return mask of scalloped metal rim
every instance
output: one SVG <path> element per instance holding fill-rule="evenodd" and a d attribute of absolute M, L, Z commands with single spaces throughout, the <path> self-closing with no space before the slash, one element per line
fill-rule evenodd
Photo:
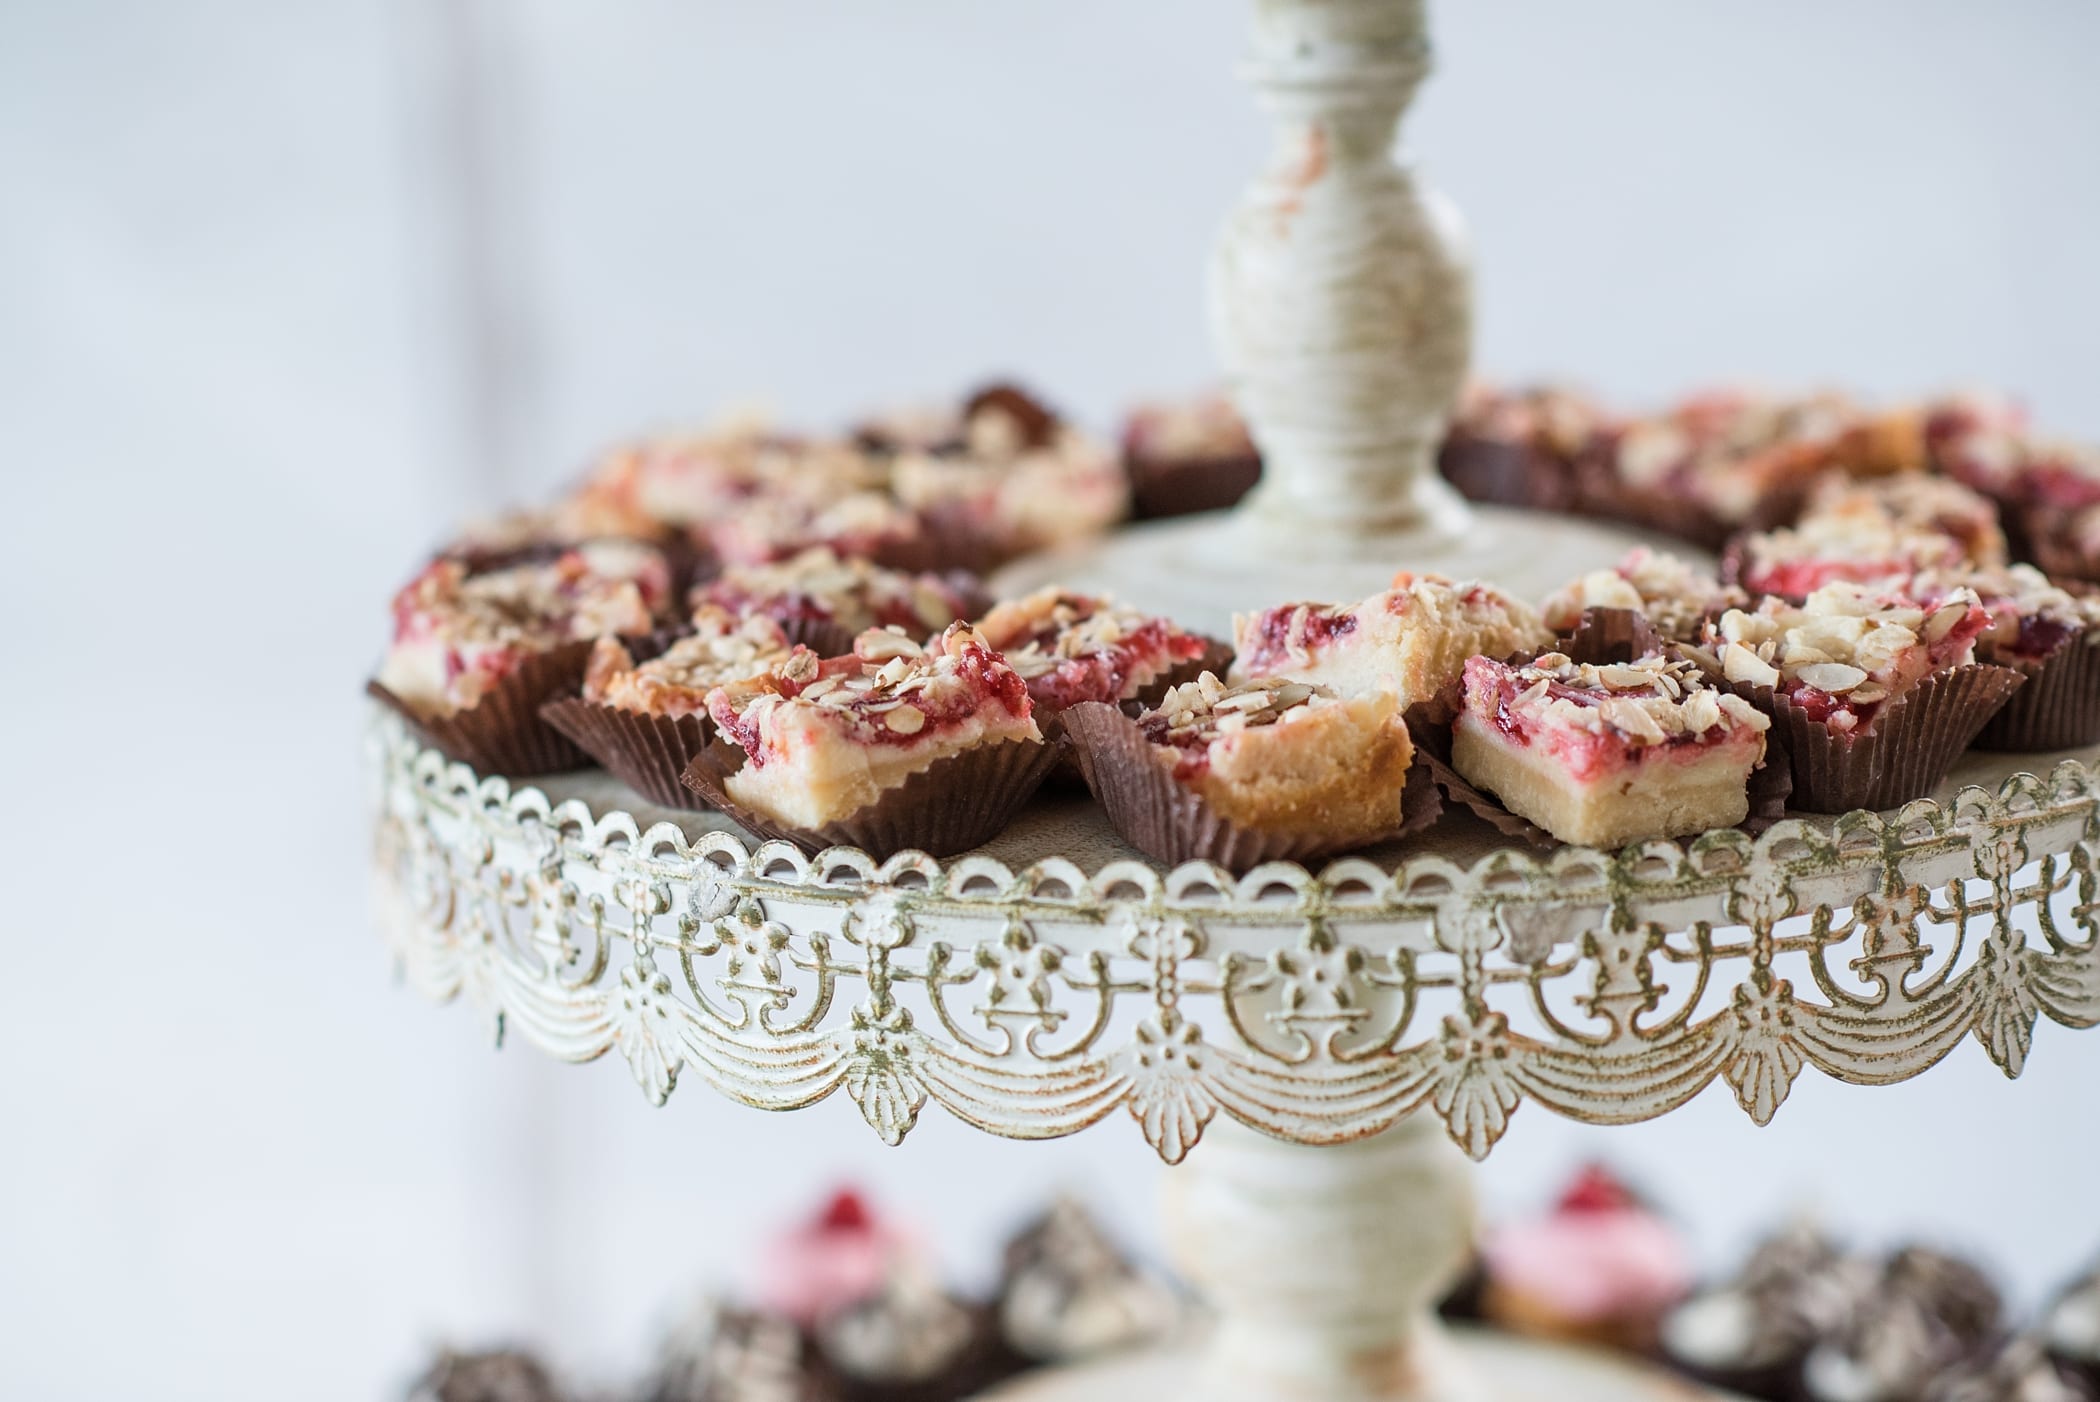
<path fill-rule="evenodd" d="M 850 848 L 806 858 L 789 846 L 635 821 L 453 765 L 382 715 L 372 731 L 382 793 L 377 856 L 383 927 L 410 982 L 438 1000 L 464 996 L 505 1029 L 569 1061 L 620 1051 L 648 1098 L 660 1104 L 687 1069 L 746 1105 L 797 1109 L 843 1088 L 884 1140 L 899 1142 L 930 1098 L 986 1131 L 1020 1139 L 1067 1135 L 1125 1107 L 1164 1159 L 1178 1161 L 1217 1112 L 1296 1143 L 1338 1142 L 1376 1133 L 1427 1105 L 1469 1153 L 1484 1157 L 1525 1099 L 1592 1123 L 1626 1123 L 1667 1112 L 1719 1078 L 1762 1124 L 1806 1065 L 1863 1085 L 1915 1076 L 1972 1034 L 2010 1075 L 2021 1069 L 2039 1015 L 2076 1027 L 2100 1023 L 2100 890 L 2095 881 L 2100 779 L 2077 760 L 1887 814 L 1848 813 L 1826 828 L 1791 819 L 1754 838 L 1733 830 L 1608 852 L 1499 850 L 1467 865 L 1424 854 L 1387 868 L 1351 857 L 1313 871 L 1279 862 L 1237 878 L 1201 862 L 1162 872 L 1144 861 L 1114 861 L 1091 873 L 1057 857 L 1015 871 L 989 857 L 875 859 Z M 1433 1025 L 1425 1006 L 1441 997 L 1452 1009 Z M 2032 946 L 2014 918 L 2024 911 L 2040 936 Z M 1807 969 L 1798 992 L 1783 960 Z"/>

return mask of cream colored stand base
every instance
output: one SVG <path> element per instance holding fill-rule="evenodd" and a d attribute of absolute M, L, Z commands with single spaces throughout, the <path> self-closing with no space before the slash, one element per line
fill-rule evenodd
<path fill-rule="evenodd" d="M 1494 1402 L 1722 1402 L 1726 1395 L 1704 1390 L 1670 1376 L 1588 1350 L 1537 1344 L 1469 1329 L 1453 1330 L 1439 1342 L 1478 1385 L 1475 1392 L 1449 1395 L 1484 1398 Z M 1048 1372 L 982 1396 L 981 1402 L 1205 1402 L 1252 1397 L 1321 1402 L 1328 1396 L 1371 1396 L 1363 1393 L 1267 1393 L 1209 1389 L 1191 1384 L 1201 1370 L 1200 1354 L 1192 1349 L 1142 1354 L 1089 1367 Z"/>
<path fill-rule="evenodd" d="M 1009 594 L 1051 583 L 1108 592 L 1139 608 L 1168 614 L 1187 625 L 1229 637 L 1230 614 L 1296 601 L 1350 603 L 1384 589 L 1399 569 L 1489 580 L 1520 597 L 1534 602 L 1581 572 L 1607 568 L 1634 545 L 1655 542 L 1629 529 L 1570 517 L 1458 503 L 1456 508 L 1471 524 L 1455 532 L 1431 525 L 1362 535 L 1299 530 L 1268 515 L 1244 509 L 1133 527 L 1085 547 L 1031 557 L 997 576 L 994 587 Z M 1698 551 L 1674 544 L 1673 552 L 1696 559 Z"/>
<path fill-rule="evenodd" d="M 1202 1399 L 1206 1402 L 1558 1402 L 1698 1396 L 1697 1390 L 1598 1355 L 1445 1331 L 1431 1309 L 1462 1267 L 1475 1228 L 1470 1168 L 1434 1118 L 1421 1114 L 1358 1142 L 1328 1147 L 1290 1145 L 1221 1117 L 1183 1164 L 1166 1172 L 1164 1205 L 1170 1252 L 1216 1313 L 1215 1324 L 1199 1343 L 1029 1380 L 993 1394 L 1003 1402 L 1044 1399 Z"/>

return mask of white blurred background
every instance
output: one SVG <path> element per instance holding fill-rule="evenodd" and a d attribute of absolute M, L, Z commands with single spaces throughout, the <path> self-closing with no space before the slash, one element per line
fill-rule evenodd
<path fill-rule="evenodd" d="M 1015 371 L 1103 425 L 1131 398 L 1209 380 L 1200 275 L 1211 232 L 1264 151 L 1265 127 L 1234 75 L 1244 7 L 1210 0 L 784 0 L 768 5 L 665 0 L 13 0 L 0 14 L 0 567 L 19 610 L 0 755 L 9 942 L 0 989 L 0 1396 L 27 1398 L 389 1398 L 432 1341 L 532 1337 L 589 1374 L 631 1366 L 668 1304 L 700 1284 L 732 1281 L 753 1242 L 843 1178 L 930 1225 L 958 1270 L 984 1272 L 997 1233 L 1061 1182 L 1088 1186 L 1141 1243 L 1158 1170 L 1129 1124 L 1047 1146 L 997 1143 L 932 1112 L 902 1150 L 884 1151 L 843 1101 L 781 1118 L 735 1109 L 693 1086 L 652 1112 L 613 1064 L 577 1070 L 487 1049 L 475 1020 L 395 990 L 367 924 L 359 685 L 382 640 L 385 595 L 452 520 L 559 481 L 608 439 L 758 397 L 804 420 L 950 393 L 994 371 Z M 1500 376 L 1567 375 L 1629 401 L 1728 376 L 1901 394 L 1962 382 L 2018 389 L 2048 426 L 2099 435 L 2100 8 L 2081 0 L 1788 0 L 1696 6 L 1657 0 L 1438 5 L 1441 67 L 1409 126 L 1409 153 L 1469 216 L 1478 254 L 1481 365 Z M 2099 1251 L 2100 1039 L 2043 1025 L 2025 1079 L 2008 1084 L 1973 1045 L 1917 1083 L 1868 1093 L 1805 1076 L 1771 1129 L 1755 1131 L 1723 1091 L 1649 1127 L 1589 1131 L 1527 1109 L 1484 1172 L 1492 1208 L 1535 1206 L 1582 1155 L 1616 1160 L 1685 1220 L 1714 1264 L 1802 1201 L 1863 1242 L 1923 1233 L 1983 1253 L 2030 1297 Z"/>

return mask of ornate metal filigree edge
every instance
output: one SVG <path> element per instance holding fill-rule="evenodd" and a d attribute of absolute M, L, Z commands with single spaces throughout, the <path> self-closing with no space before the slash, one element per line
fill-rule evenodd
<path fill-rule="evenodd" d="M 991 859 L 873 858 L 844 848 L 807 860 L 788 846 L 637 823 L 450 765 L 383 718 L 373 732 L 382 792 L 376 871 L 383 929 L 408 979 L 433 998 L 466 997 L 496 1025 L 570 1061 L 618 1051 L 656 1104 L 690 1071 L 746 1105 L 791 1110 L 843 1089 L 885 1141 L 900 1142 L 929 1098 L 986 1131 L 1020 1139 L 1067 1135 L 1125 1107 L 1164 1159 L 1178 1161 L 1219 1111 L 1286 1140 L 1332 1143 L 1376 1132 L 1427 1105 L 1472 1155 L 1485 1156 L 1525 1099 L 1590 1123 L 1626 1123 L 1665 1113 L 1721 1078 L 1758 1123 L 1768 1122 L 1805 1066 L 1857 1084 L 1889 1083 L 1920 1073 L 1972 1034 L 2008 1075 L 2018 1075 L 2040 1016 L 2078 1027 L 2100 1022 L 2095 775 L 2077 762 L 1897 812 L 1647 845 L 1622 851 L 1498 852 L 1466 866 L 1425 854 L 1388 869 L 1353 858 L 1314 872 L 1282 863 L 1236 879 L 1211 866 L 1114 862 L 1092 873 L 1057 858 L 1014 871 Z"/>

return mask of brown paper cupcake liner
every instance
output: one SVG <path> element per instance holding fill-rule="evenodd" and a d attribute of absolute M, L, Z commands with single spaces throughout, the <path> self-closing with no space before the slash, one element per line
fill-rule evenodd
<path fill-rule="evenodd" d="M 367 683 L 367 692 L 396 710 L 425 742 L 482 774 L 526 777 L 587 767 L 592 759 L 572 741 L 540 717 L 541 704 L 579 690 L 592 642 L 569 642 L 533 655 L 491 688 L 475 706 L 446 715 L 422 715 L 375 679 Z"/>
<path fill-rule="evenodd" d="M 1333 834 L 1258 829 L 1240 824 L 1216 812 L 1200 795 L 1178 782 L 1159 761 L 1136 722 L 1113 706 L 1086 702 L 1065 712 L 1065 726 L 1087 783 L 1120 836 L 1154 860 L 1170 867 L 1192 860 L 1207 860 L 1238 875 L 1269 861 L 1309 862 L 1408 835 L 1431 825 L 1442 812 L 1435 785 L 1420 761 L 1410 767 L 1392 830 L 1366 837 L 1336 838 Z"/>
<path fill-rule="evenodd" d="M 842 657 L 852 653 L 856 633 L 831 619 L 796 618 L 778 621 L 784 635 L 790 643 L 807 647 L 821 658 Z"/>
<path fill-rule="evenodd" d="M 1440 474 L 1462 495 L 1472 501 L 1543 510 L 1568 510 L 1576 504 L 1578 493 L 1575 469 L 1569 462 L 1529 444 L 1476 435 L 1462 430 L 1451 433 L 1440 448 L 1437 463 Z"/>
<path fill-rule="evenodd" d="M 693 757 L 712 743 L 713 723 L 701 713 L 677 717 L 647 714 L 592 702 L 578 696 L 549 701 L 540 708 L 541 717 L 622 782 L 658 806 L 679 809 L 702 807 L 695 794 L 680 779 Z"/>
<path fill-rule="evenodd" d="M 704 801 L 758 836 L 789 841 L 810 856 L 833 846 L 857 847 L 880 860 L 909 849 L 940 858 L 978 848 L 1004 830 L 1036 791 L 1061 756 L 1061 744 L 1011 741 L 977 746 L 935 762 L 862 809 L 814 830 L 789 827 L 739 804 L 727 794 L 726 781 L 745 764 L 744 751 L 720 736 L 691 759 L 681 781 Z"/>
<path fill-rule="evenodd" d="M 2100 744 L 2100 629 L 2089 629 L 2041 659 L 1993 659 L 2027 678 L 2008 703 L 1987 722 L 1974 741 L 1976 749 L 2007 752 L 2033 752 Z"/>
<path fill-rule="evenodd" d="M 2023 528 L 2019 533 L 2023 547 L 2017 554 L 2029 558 L 2054 580 L 2100 581 L 2100 556 L 2083 550 L 2064 538 L 2063 526 L 2064 514 L 2044 508 L 2028 507 L 2018 513 L 2002 512 L 2004 521 L 2018 520 Z"/>
<path fill-rule="evenodd" d="M 1638 525 L 1681 539 L 1710 551 L 1720 551 L 1736 528 L 1720 520 L 1708 508 L 1681 497 L 1668 495 L 1664 489 L 1636 490 L 1615 475 L 1606 462 L 1591 462 L 1579 472 L 1579 495 L 1576 508 L 1588 514 Z"/>
<path fill-rule="evenodd" d="M 1180 664 L 1142 689 L 1134 700 L 1122 703 L 1122 709 L 1128 714 L 1154 707 L 1175 687 L 1195 681 L 1207 671 L 1223 681 L 1235 657 L 1232 645 L 1213 639 L 1206 639 L 1207 646 L 1202 656 Z"/>
<path fill-rule="evenodd" d="M 1633 609 L 1592 607 L 1585 610 L 1571 631 L 1557 640 L 1556 650 L 1578 663 L 1598 666 L 1629 663 L 1664 648 L 1666 643 L 1645 614 Z"/>
<path fill-rule="evenodd" d="M 1840 814 L 1857 809 L 1888 810 L 1929 794 L 1980 731 L 2026 681 L 2010 667 L 1976 664 L 1929 676 L 1885 703 L 1867 726 L 1849 733 L 1834 732 L 1768 686 L 1716 681 L 1763 710 L 1773 721 L 1768 736 L 1788 758 L 1793 788 L 1788 804 L 1799 811 Z"/>
<path fill-rule="evenodd" d="M 1257 453 L 1231 455 L 1171 459 L 1126 457 L 1125 470 L 1130 486 L 1134 519 L 1161 519 L 1232 508 L 1259 483 L 1263 465 Z"/>
<path fill-rule="evenodd" d="M 1452 766 L 1451 718 L 1442 714 L 1443 709 L 1421 702 L 1408 710 L 1407 718 L 1418 761 L 1426 765 L 1429 776 L 1445 802 L 1468 811 L 1502 835 L 1542 850 L 1564 845 L 1544 829 L 1508 810 L 1492 795 L 1472 784 Z"/>

